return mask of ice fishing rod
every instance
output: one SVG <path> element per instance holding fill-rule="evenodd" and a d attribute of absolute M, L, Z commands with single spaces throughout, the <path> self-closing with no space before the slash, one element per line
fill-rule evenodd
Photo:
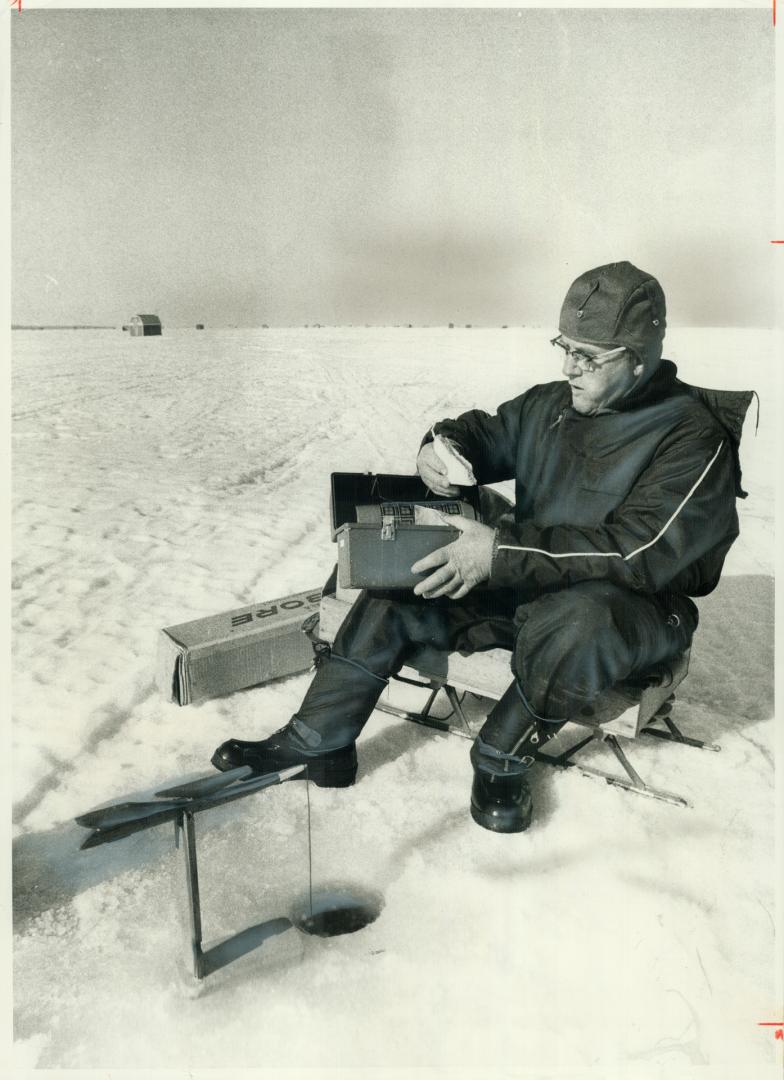
<path fill-rule="evenodd" d="M 297 765 L 270 774 L 254 775 L 250 766 L 244 766 L 215 775 L 211 773 L 156 792 L 153 799 L 120 801 L 86 812 L 75 819 L 80 826 L 93 830 L 79 847 L 86 849 L 114 841 L 137 832 L 171 821 L 176 821 L 186 812 L 191 815 L 247 796 L 251 794 L 294 778 L 306 772 L 306 765 Z"/>

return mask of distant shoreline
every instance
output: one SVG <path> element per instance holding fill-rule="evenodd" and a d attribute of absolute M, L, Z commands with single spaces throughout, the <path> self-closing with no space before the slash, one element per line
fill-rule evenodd
<path fill-rule="evenodd" d="M 309 329 L 318 330 L 341 329 L 476 329 L 505 329 L 526 328 L 521 324 L 461 324 L 455 323 L 439 324 L 306 324 L 302 326 L 295 324 L 272 326 L 267 324 L 242 326 L 236 325 L 214 325 L 208 329 L 260 329 L 264 330 L 291 329 Z M 34 325 L 12 324 L 11 330 L 101 330 L 105 329 L 120 330 L 120 326 L 96 325 Z M 168 326 L 169 330 L 190 329 L 205 329 L 205 326 L 179 325 Z"/>
<path fill-rule="evenodd" d="M 70 329 L 74 330 L 95 329 L 120 329 L 116 326 L 86 325 L 21 325 L 11 324 L 11 330 L 53 330 Z"/>

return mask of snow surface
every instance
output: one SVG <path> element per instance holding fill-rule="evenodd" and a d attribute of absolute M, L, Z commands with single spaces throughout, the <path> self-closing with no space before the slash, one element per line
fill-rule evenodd
<path fill-rule="evenodd" d="M 182 858 L 168 825 L 85 853 L 73 816 L 108 799 L 207 769 L 212 749 L 227 736 L 260 737 L 287 720 L 308 684 L 305 675 L 187 708 L 165 703 L 153 684 L 158 628 L 322 584 L 335 558 L 328 527 L 328 481 L 331 470 L 411 471 L 421 435 L 434 420 L 478 405 L 489 410 L 533 383 L 559 377 L 546 330 L 358 329 L 165 331 L 161 339 L 131 339 L 119 331 L 14 333 L 14 831 L 16 1066 L 27 1068 L 369 1067 L 446 1066 L 474 1071 L 526 1069 L 528 1076 L 591 1069 L 599 1076 L 676 1073 L 707 1064 L 740 1079 L 778 1073 L 783 1047 L 758 1021 L 776 1020 L 773 780 L 773 501 L 775 448 L 773 335 L 764 331 L 672 330 L 667 349 L 686 379 L 702 385 L 757 389 L 763 398 L 759 435 L 747 420 L 742 457 L 749 499 L 739 504 L 743 528 L 718 591 L 700 603 L 702 621 L 675 714 L 691 734 L 722 742 L 721 755 L 644 740 L 632 746 L 632 760 L 648 780 L 688 797 L 692 810 L 641 798 L 567 772 L 535 773 L 536 824 L 520 836 L 497 836 L 475 827 L 468 814 L 469 743 L 375 713 L 360 743 L 359 783 L 345 791 L 311 789 L 314 885 L 366 889 L 384 898 L 380 918 L 356 935 L 310 938 L 284 923 L 307 889 L 306 785 L 290 783 L 199 817 L 199 857 L 207 945 L 257 922 L 283 931 L 199 985 L 190 974 Z"/>

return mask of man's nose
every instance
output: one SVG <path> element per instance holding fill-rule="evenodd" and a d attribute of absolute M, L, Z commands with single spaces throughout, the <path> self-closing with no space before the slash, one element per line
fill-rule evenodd
<path fill-rule="evenodd" d="M 565 353 L 562 368 L 562 373 L 568 378 L 581 373 L 581 369 L 574 358 L 570 353 Z"/>

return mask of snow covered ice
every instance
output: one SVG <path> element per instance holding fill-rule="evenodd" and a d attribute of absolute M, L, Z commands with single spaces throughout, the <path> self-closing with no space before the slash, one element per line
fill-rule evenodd
<path fill-rule="evenodd" d="M 355 934 L 329 939 L 305 936 L 285 923 L 307 888 L 306 790 L 292 782 L 198 817 L 205 944 L 267 920 L 276 931 L 257 949 L 197 986 L 190 973 L 182 859 L 169 825 L 90 851 L 77 851 L 85 834 L 71 819 L 100 802 L 208 768 L 213 747 L 228 737 L 257 738 L 280 726 L 297 706 L 309 679 L 304 675 L 183 709 L 163 701 L 153 683 L 158 628 L 323 584 L 335 559 L 328 521 L 329 473 L 335 471 L 411 472 L 422 433 L 437 419 L 477 406 L 490 410 L 529 385 L 559 377 L 546 330 L 357 329 L 164 331 L 164 337 L 132 340 L 118 331 L 14 332 L 14 851 L 16 1063 L 23 1068 L 116 1068 L 438 1066 L 548 1070 L 590 1067 L 631 1077 L 636 1068 L 714 1066 L 740 1078 L 768 1075 L 782 1050 L 759 1021 L 778 1019 L 774 972 L 773 583 L 774 339 L 768 331 L 673 329 L 665 349 L 684 379 L 701 385 L 758 390 L 763 403 L 757 437 L 752 404 L 741 449 L 747 500 L 740 502 L 741 532 L 716 593 L 702 600 L 690 675 L 679 691 L 673 715 L 691 735 L 722 743 L 720 755 L 642 739 L 630 751 L 643 777 L 690 800 L 693 809 L 675 808 L 557 770 L 535 772 L 535 826 L 521 836 L 494 836 L 470 821 L 468 743 L 375 712 L 359 745 L 359 783 L 347 791 L 311 788 L 314 887 L 356 888 L 384 898 L 379 919 Z"/>

